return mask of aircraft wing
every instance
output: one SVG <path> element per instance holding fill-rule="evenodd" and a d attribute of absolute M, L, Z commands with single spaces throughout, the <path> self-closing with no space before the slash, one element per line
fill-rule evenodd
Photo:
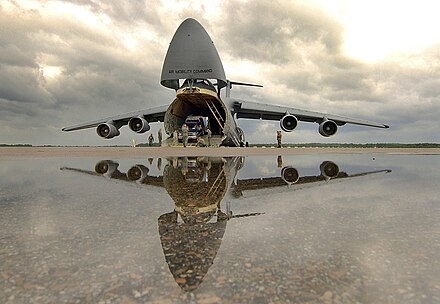
<path fill-rule="evenodd" d="M 237 199 L 242 196 L 249 197 L 270 196 L 274 194 L 294 191 L 317 187 L 331 183 L 336 183 L 363 177 L 383 175 L 393 171 L 386 169 L 382 170 L 363 172 L 350 175 L 344 172 L 339 172 L 338 176 L 327 180 L 323 175 L 315 176 L 307 176 L 299 177 L 298 181 L 288 186 L 285 181 L 280 177 L 275 177 L 259 179 L 251 179 L 237 180 L 237 184 L 232 186 L 234 195 Z"/>
<path fill-rule="evenodd" d="M 129 180 L 126 174 L 121 172 L 117 169 L 108 176 L 93 171 L 76 168 L 68 167 L 61 167 L 60 170 L 63 171 L 77 172 L 78 173 L 93 176 L 101 177 L 105 177 L 109 180 L 135 185 L 137 186 L 144 185 L 152 186 L 156 188 L 164 188 L 163 180 L 162 176 L 146 176 L 143 180 L 138 183 L 132 180 Z"/>
<path fill-rule="evenodd" d="M 160 106 L 138 111 L 128 113 L 111 117 L 104 118 L 97 120 L 76 125 L 63 128 L 62 131 L 71 131 L 89 128 L 97 127 L 99 124 L 108 122 L 109 121 L 114 121 L 115 125 L 122 126 L 127 124 L 130 119 L 134 117 L 143 116 L 149 122 L 154 122 L 163 121 L 164 117 L 169 105 L 163 105 L 165 106 Z"/>
<path fill-rule="evenodd" d="M 286 113 L 293 115 L 300 121 L 320 123 L 326 119 L 334 121 L 339 126 L 345 125 L 346 123 L 381 128 L 389 128 L 389 126 L 385 124 L 362 120 L 339 116 L 330 114 L 322 113 L 281 106 L 264 104 L 253 102 L 237 99 L 231 99 L 234 113 L 236 112 L 237 118 L 260 119 L 267 120 L 275 120 L 279 121 Z"/>

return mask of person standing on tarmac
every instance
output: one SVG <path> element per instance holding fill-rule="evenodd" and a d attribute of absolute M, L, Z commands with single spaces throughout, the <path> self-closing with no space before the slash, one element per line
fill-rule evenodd
<path fill-rule="evenodd" d="M 208 146 L 211 146 L 211 141 L 212 133 L 210 129 L 208 127 L 206 130 L 207 134 L 208 144 Z"/>
<path fill-rule="evenodd" d="M 178 145 L 178 130 L 175 130 L 173 133 L 173 145 L 176 146 Z"/>
<path fill-rule="evenodd" d="M 204 140 L 200 135 L 198 138 L 197 136 L 197 146 L 200 147 L 206 147 L 206 144 Z"/>
<path fill-rule="evenodd" d="M 162 131 L 160 128 L 158 131 L 158 140 L 159 146 L 161 146 L 162 140 Z"/>
<path fill-rule="evenodd" d="M 281 144 L 282 137 L 282 133 L 279 129 L 277 132 L 277 142 L 278 146 L 276 147 L 281 148 L 282 146 L 282 142 Z"/>
<path fill-rule="evenodd" d="M 153 146 L 154 139 L 153 134 L 150 134 L 149 138 L 148 136 L 149 145 L 150 147 Z"/>
<path fill-rule="evenodd" d="M 188 143 L 188 135 L 189 129 L 187 124 L 185 122 L 182 126 L 182 132 L 183 142 L 183 146 L 186 147 Z"/>

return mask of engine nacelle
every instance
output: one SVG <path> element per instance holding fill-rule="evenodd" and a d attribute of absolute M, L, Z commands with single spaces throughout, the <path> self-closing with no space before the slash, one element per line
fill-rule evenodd
<path fill-rule="evenodd" d="M 291 132 L 297 127 L 298 123 L 298 121 L 296 117 L 288 113 L 280 119 L 280 126 L 283 131 L 287 132 Z"/>
<path fill-rule="evenodd" d="M 149 169 L 146 167 L 142 165 L 135 165 L 128 170 L 126 174 L 128 180 L 137 182 L 138 183 L 142 183 L 147 176 L 149 172 Z"/>
<path fill-rule="evenodd" d="M 298 182 L 299 178 L 299 174 L 297 170 L 291 166 L 285 166 L 287 167 L 283 167 L 281 171 L 281 177 L 283 180 L 285 182 L 290 185 L 295 183 Z"/>
<path fill-rule="evenodd" d="M 338 165 L 333 162 L 329 161 L 324 161 L 320 166 L 321 175 L 325 177 L 328 180 L 334 178 L 338 176 L 340 171 Z"/>
<path fill-rule="evenodd" d="M 142 116 L 137 116 L 139 117 L 134 117 L 129 120 L 128 125 L 131 130 L 137 133 L 143 133 L 150 130 L 150 126 L 147 120 Z"/>
<path fill-rule="evenodd" d="M 119 165 L 119 164 L 110 160 L 102 160 L 95 165 L 95 172 L 102 175 L 107 178 L 111 178 L 114 173 L 117 169 Z"/>
<path fill-rule="evenodd" d="M 98 135 L 103 138 L 108 139 L 110 139 L 121 134 L 119 130 L 114 124 L 111 120 L 110 122 L 99 124 L 96 130 Z"/>
<path fill-rule="evenodd" d="M 319 132 L 322 136 L 327 137 L 328 137 L 332 136 L 336 134 L 338 128 L 337 124 L 334 121 L 326 119 L 319 125 Z"/>

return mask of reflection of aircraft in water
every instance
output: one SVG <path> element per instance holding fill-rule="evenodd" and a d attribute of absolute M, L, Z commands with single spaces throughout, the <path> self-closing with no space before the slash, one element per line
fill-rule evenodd
<path fill-rule="evenodd" d="M 350 175 L 340 170 L 338 165 L 333 162 L 325 161 L 320 166 L 320 174 L 315 176 L 300 176 L 299 171 L 291 166 L 285 166 L 280 171 L 280 176 L 273 177 L 242 179 L 237 179 L 237 172 L 244 166 L 244 157 L 216 157 L 178 157 L 168 159 L 168 163 L 164 166 L 162 176 L 148 176 L 149 170 L 145 165 L 134 165 L 125 173 L 119 171 L 117 162 L 106 160 L 98 162 L 95 166 L 95 171 L 90 171 L 65 167 L 61 169 L 101 176 L 114 180 L 133 182 L 139 185 L 147 185 L 164 188 L 174 202 L 174 211 L 161 215 L 158 219 L 159 232 L 164 255 L 170 270 L 179 286 L 186 291 L 195 290 L 202 282 L 204 277 L 210 268 L 219 249 L 225 232 L 227 222 L 232 219 L 260 215 L 263 213 L 252 213 L 233 215 L 227 202 L 226 210 L 221 210 L 221 202 L 229 191 L 233 198 L 238 198 L 263 189 L 265 195 L 271 195 L 282 190 L 289 191 L 312 185 L 380 173 L 390 172 L 390 170 L 373 171 L 354 174 Z M 278 164 L 283 163 L 279 156 Z"/>

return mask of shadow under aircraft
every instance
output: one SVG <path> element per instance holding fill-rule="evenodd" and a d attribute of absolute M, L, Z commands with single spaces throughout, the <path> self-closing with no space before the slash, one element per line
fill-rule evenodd
<path fill-rule="evenodd" d="M 384 170 L 372 171 L 351 174 L 341 171 L 336 163 L 329 161 L 322 162 L 319 168 L 320 175 L 300 176 L 299 171 L 292 166 L 282 166 L 282 159 L 279 155 L 277 160 L 280 170 L 280 176 L 242 179 L 237 178 L 237 174 L 244 165 L 245 158 L 238 156 L 233 157 L 180 157 L 168 158 L 162 171 L 162 159 L 157 159 L 157 167 L 162 173 L 161 177 L 149 175 L 149 169 L 147 165 L 134 165 L 125 174 L 118 169 L 120 163 L 109 160 L 103 160 L 96 163 L 94 171 L 65 167 L 60 170 L 73 171 L 96 176 L 102 176 L 108 179 L 135 183 L 139 185 L 146 185 L 165 189 L 168 194 L 174 202 L 174 209 L 170 212 L 161 215 L 158 219 L 158 228 L 163 252 L 170 271 L 178 285 L 185 291 L 192 291 L 198 288 L 213 263 L 221 244 L 226 228 L 227 222 L 232 219 L 262 215 L 265 213 L 257 213 L 233 214 L 230 208 L 230 199 L 236 199 L 256 195 L 269 195 L 274 192 L 291 191 L 336 181 L 340 181 L 370 175 L 388 173 L 392 170 Z M 222 200 L 226 200 L 226 207 L 222 209 L 221 204 Z M 152 159 L 148 161 L 152 166 Z"/>

